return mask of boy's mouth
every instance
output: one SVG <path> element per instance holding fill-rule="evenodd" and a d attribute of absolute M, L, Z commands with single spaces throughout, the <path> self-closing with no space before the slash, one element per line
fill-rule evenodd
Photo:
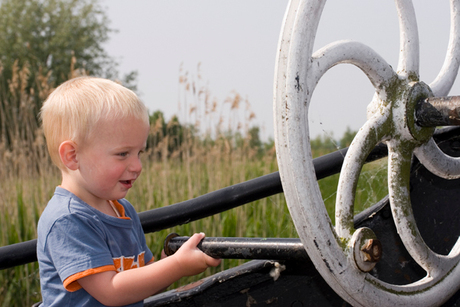
<path fill-rule="evenodd" d="M 131 188 L 133 183 L 133 180 L 120 180 L 120 183 L 127 188 Z"/>

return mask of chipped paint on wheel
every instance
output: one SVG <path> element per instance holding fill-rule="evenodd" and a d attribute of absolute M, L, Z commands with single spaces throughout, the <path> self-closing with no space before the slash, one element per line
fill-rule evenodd
<path fill-rule="evenodd" d="M 395 0 L 400 26 L 400 50 L 398 66 L 396 71 L 378 54 L 368 46 L 361 43 L 347 40 L 334 42 L 313 53 L 313 47 L 325 0 L 290 0 L 279 41 L 274 89 L 275 139 L 278 163 L 284 192 L 292 218 L 306 251 L 320 273 L 337 294 L 354 306 L 439 306 L 460 287 L 460 242 L 448 256 L 438 255 L 428 248 L 421 237 L 413 216 L 409 193 L 409 173 L 413 152 L 432 173 L 445 178 L 460 178 L 460 159 L 448 156 L 441 152 L 431 137 L 434 129 L 416 126 L 414 118 L 414 108 L 417 100 L 425 97 L 447 95 L 456 77 L 460 63 L 460 0 L 451 0 L 451 13 L 453 17 L 451 36 L 444 66 L 436 79 L 430 83 L 424 83 L 419 76 L 419 46 L 417 25 L 412 0 Z M 368 120 L 358 133 L 349 149 L 341 172 L 336 203 L 336 226 L 334 227 L 325 209 L 313 167 L 308 124 L 308 110 L 315 87 L 325 73 L 332 67 L 343 63 L 351 64 L 361 69 L 375 88 L 375 94 L 367 110 Z M 357 268 L 353 251 L 355 230 L 353 224 L 353 207 L 357 182 L 366 156 L 378 142 L 386 142 L 389 148 L 389 169 L 388 180 L 392 210 L 397 229 L 406 248 L 414 259 L 427 273 L 426 278 L 405 286 L 388 284 Z"/>

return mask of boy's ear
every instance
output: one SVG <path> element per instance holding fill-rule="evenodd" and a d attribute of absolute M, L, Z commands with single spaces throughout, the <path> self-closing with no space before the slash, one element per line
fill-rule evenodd
<path fill-rule="evenodd" d="M 62 142 L 59 147 L 59 155 L 62 162 L 68 169 L 72 170 L 76 170 L 78 169 L 77 150 L 77 144 L 70 140 L 65 140 L 67 141 Z"/>

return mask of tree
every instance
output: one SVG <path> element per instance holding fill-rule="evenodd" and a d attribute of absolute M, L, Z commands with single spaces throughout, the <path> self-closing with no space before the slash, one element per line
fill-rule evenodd
<path fill-rule="evenodd" d="M 0 0 L 0 140 L 8 145 L 18 138 L 24 138 L 33 142 L 35 130 L 39 125 L 37 115 L 43 102 L 54 87 L 76 75 L 87 74 L 112 79 L 118 79 L 117 62 L 107 54 L 102 45 L 109 39 L 109 34 L 116 31 L 109 27 L 109 20 L 99 0 Z M 124 85 L 135 90 L 136 72 L 131 72 L 121 80 Z M 28 122 L 23 121 L 26 115 Z"/>
<path fill-rule="evenodd" d="M 350 145 L 354 138 L 357 133 L 356 131 L 352 131 L 350 127 L 347 127 L 346 132 L 345 130 L 344 134 L 340 140 L 340 146 L 343 148 L 350 146 Z"/>
<path fill-rule="evenodd" d="M 17 59 L 19 67 L 29 65 L 31 87 L 36 75 L 39 71 L 45 75 L 50 71 L 49 80 L 58 85 L 71 77 L 71 68 L 83 69 L 91 75 L 113 78 L 117 76 L 117 64 L 106 52 L 101 45 L 109 39 L 109 34 L 115 31 L 108 27 L 109 21 L 103 9 L 99 4 L 99 0 L 0 0 L 0 38 L 0 58 L 3 68 L 3 74 L 7 80 L 11 76 L 13 64 Z"/>
<path fill-rule="evenodd" d="M 179 121 L 178 117 L 175 115 L 167 122 L 165 121 L 163 111 L 157 110 L 150 115 L 150 123 L 151 129 L 147 141 L 147 148 L 151 150 L 160 158 L 163 154 L 169 155 L 178 150 L 181 150 L 181 146 L 183 145 L 186 138 L 191 142 L 195 141 L 196 131 L 192 125 L 187 125 L 183 126 Z"/>
<path fill-rule="evenodd" d="M 249 129 L 248 134 L 249 140 L 249 144 L 250 148 L 254 148 L 255 149 L 260 150 L 262 146 L 262 143 L 259 136 L 260 128 L 257 126 L 253 126 L 253 127 Z"/>
<path fill-rule="evenodd" d="M 316 138 L 310 140 L 311 150 L 312 148 L 312 154 L 314 158 L 317 157 L 324 155 L 337 150 L 337 146 L 336 142 L 333 138 L 332 133 L 328 136 L 324 136 L 320 135 L 316 136 Z"/>

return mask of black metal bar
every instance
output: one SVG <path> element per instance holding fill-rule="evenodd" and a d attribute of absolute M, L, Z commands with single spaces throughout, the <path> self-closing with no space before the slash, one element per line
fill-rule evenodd
<path fill-rule="evenodd" d="M 198 244 L 198 248 L 212 257 L 226 259 L 260 259 L 283 260 L 299 260 L 304 261 L 309 259 L 304 247 L 299 239 L 295 238 L 250 238 L 242 237 L 238 238 L 234 237 L 206 237 Z M 190 238 L 183 236 L 176 236 L 172 237 L 167 236 L 164 246 L 165 252 L 168 256 L 173 254 Z"/>
<path fill-rule="evenodd" d="M 4 269 L 33 262 L 37 261 L 36 252 L 36 239 L 28 241 L 0 247 L 0 269 Z"/>
<path fill-rule="evenodd" d="M 419 102 L 416 106 L 415 110 L 416 124 L 422 127 L 452 126 L 456 126 L 460 125 L 460 96 L 452 96 L 448 97 L 433 97 L 427 98 Z"/>
<path fill-rule="evenodd" d="M 228 187 L 179 203 L 143 212 L 139 214 L 140 219 L 145 233 L 153 232 L 184 224 L 226 211 L 251 202 L 260 199 L 280 193 L 283 191 L 278 171 L 277 172 Z M 313 159 L 317 179 L 319 180 L 334 174 L 339 173 L 346 153 L 348 148 L 340 150 L 317 158 Z M 367 158 L 366 162 L 374 161 L 386 157 L 388 153 L 386 145 L 382 144 L 378 144 Z"/>
<path fill-rule="evenodd" d="M 188 200 L 175 204 L 139 213 L 139 216 L 145 233 L 153 232 L 184 224 L 210 216 L 271 195 L 282 193 L 282 188 L 278 172 L 271 174 L 228 187 Z"/>

